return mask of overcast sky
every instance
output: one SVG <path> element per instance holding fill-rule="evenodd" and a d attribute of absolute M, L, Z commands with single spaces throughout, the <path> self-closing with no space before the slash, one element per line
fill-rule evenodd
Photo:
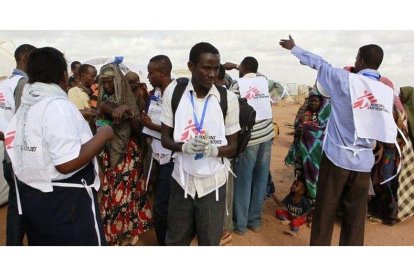
<path fill-rule="evenodd" d="M 284 83 L 310 84 L 315 80 L 316 71 L 304 66 L 299 65 L 297 59 L 278 45 L 279 39 L 284 38 L 291 34 L 299 46 L 320 55 L 333 65 L 341 67 L 348 65 L 353 65 L 359 47 L 366 44 L 375 43 L 384 48 L 385 56 L 380 72 L 394 81 L 396 87 L 408 85 L 414 85 L 414 31 L 323 31 L 319 30 L 311 31 L 223 31 L 91 31 L 0 31 L 0 40 L 8 40 L 17 46 L 24 43 L 29 43 L 38 47 L 51 46 L 64 52 L 68 62 L 75 60 L 84 61 L 91 58 L 100 57 L 113 57 L 119 55 L 125 56 L 125 60 L 145 67 L 149 59 L 155 55 L 164 54 L 169 56 L 173 64 L 173 69 L 185 69 L 190 48 L 197 42 L 206 41 L 217 47 L 220 52 L 222 62 L 228 61 L 238 63 L 246 56 L 254 56 L 259 62 L 259 71 L 270 78 Z M 5 54 L 0 54 L 1 75 L 7 75 L 14 66 L 14 61 Z M 7 43 L 2 46 L 12 52 L 13 44 Z M 231 75 L 236 76 L 237 72 L 233 71 Z"/>
<path fill-rule="evenodd" d="M 222 63 L 227 61 L 238 63 L 246 56 L 254 56 L 259 62 L 259 71 L 270 78 L 283 83 L 312 84 L 316 75 L 316 71 L 300 65 L 295 57 L 278 45 L 280 38 L 286 38 L 290 32 L 299 46 L 320 55 L 333 65 L 341 67 L 348 65 L 353 65 L 359 47 L 366 44 L 375 43 L 384 48 L 385 56 L 379 72 L 393 80 L 396 86 L 414 85 L 414 31 L 323 31 L 319 30 L 311 31 L 272 31 L 268 30 L 262 31 L 184 31 L 132 31 L 40 31 L 33 30 L 29 31 L 0 31 L 0 40 L 7 40 L 12 42 L 17 46 L 24 43 L 29 43 L 38 47 L 51 46 L 63 51 L 68 61 L 78 60 L 82 62 L 88 59 L 98 57 L 113 57 L 119 55 L 125 56 L 125 60 L 142 66 L 146 68 L 149 59 L 155 55 L 162 54 L 168 55 L 171 59 L 173 64 L 173 69 L 185 69 L 190 48 L 197 42 L 204 41 L 212 43 L 220 51 Z M 5 54 L 0 54 L 1 75 L 7 75 L 14 66 L 13 60 Z M 3 48 L 14 51 L 12 43 L 3 44 Z M 233 71 L 231 75 L 236 76 L 237 72 Z"/>
<path fill-rule="evenodd" d="M 113 57 L 119 55 L 125 56 L 125 61 L 137 64 L 145 68 L 149 59 L 155 55 L 164 54 L 171 58 L 174 70 L 185 69 L 191 47 L 201 41 L 210 42 L 220 50 L 222 63 L 228 61 L 238 63 L 246 56 L 255 56 L 259 62 L 259 71 L 270 78 L 283 83 L 313 84 L 317 71 L 300 65 L 295 57 L 278 45 L 279 40 L 291 34 L 299 46 L 322 56 L 334 66 L 342 67 L 353 64 L 359 47 L 366 44 L 374 43 L 383 47 L 385 54 L 384 60 L 380 70 L 381 74 L 393 80 L 396 87 L 414 84 L 414 23 L 408 1 L 394 0 L 390 3 L 372 5 L 371 1 L 347 0 L 345 5 L 334 5 L 332 1 L 318 0 L 307 1 L 298 0 L 289 2 L 258 0 L 253 2 L 213 0 L 206 1 L 180 0 L 169 1 L 153 0 L 147 1 L 121 0 L 104 5 L 92 1 L 74 0 L 58 5 L 53 0 L 20 0 L 18 18 L 15 12 L 3 12 L 0 17 L 0 41 L 11 41 L 0 45 L 13 54 L 14 47 L 26 42 L 38 47 L 51 46 L 64 52 L 68 62 L 75 60 L 83 61 L 97 57 Z M 13 59 L 0 48 L 0 76 L 9 74 L 14 65 Z M 1 4 L 2 11 L 12 11 L 16 8 L 13 2 L 8 1 Z M 232 70 L 231 75 L 236 78 L 237 72 Z"/>
<path fill-rule="evenodd" d="M 206 1 L 186 0 L 140 0 L 95 1 L 77 0 L 62 1 L 44 0 L 22 0 L 18 1 L 3 1 L 0 5 L 0 43 L 4 38 L 13 41 L 17 46 L 23 43 L 30 43 L 38 47 L 53 46 L 64 52 L 68 60 L 82 60 L 94 57 L 124 55 L 126 60 L 145 66 L 151 57 L 161 53 L 170 56 L 175 69 L 185 68 L 191 46 L 200 41 L 208 41 L 217 47 L 221 53 L 222 61 L 240 62 L 247 55 L 255 56 L 259 62 L 259 70 L 271 78 L 286 83 L 292 82 L 312 84 L 316 71 L 300 65 L 292 55 L 278 45 L 279 39 L 287 37 L 290 32 L 297 44 L 322 56 L 333 65 L 341 67 L 353 64 L 359 47 L 369 43 L 376 43 L 383 47 L 386 54 L 380 72 L 394 81 L 397 87 L 405 85 L 414 85 L 414 31 L 392 31 L 397 30 L 414 30 L 413 9 L 409 0 L 377 1 L 348 0 L 344 1 L 314 0 L 275 1 L 267 0 L 244 1 L 240 0 L 210 0 Z M 301 258 L 304 267 L 310 267 L 322 259 L 330 261 L 324 263 L 324 269 L 317 272 L 323 275 L 351 273 L 341 262 L 351 257 L 352 263 L 364 274 L 375 273 L 384 267 L 367 265 L 387 254 L 388 263 L 409 263 L 412 251 L 403 255 L 399 247 L 398 252 L 378 247 L 352 250 L 352 256 L 346 251 L 299 248 L 294 249 L 277 247 L 239 247 L 230 254 L 216 247 L 214 251 L 206 249 L 173 251 L 173 255 L 189 261 L 181 266 L 176 266 L 179 258 L 171 258 L 171 251 L 152 248 L 132 252 L 126 248 L 117 250 L 117 256 L 121 256 L 123 263 L 135 263 L 138 258 L 142 264 L 139 268 L 142 273 L 154 273 L 154 266 L 163 273 L 170 273 L 176 267 L 185 267 L 188 271 L 197 271 L 200 275 L 217 274 L 217 268 L 233 274 L 269 274 L 269 266 L 227 265 L 225 264 L 252 263 L 268 264 L 274 262 L 275 255 L 283 265 L 276 268 L 279 273 L 290 273 L 289 268 L 297 264 L 297 258 L 292 258 L 293 253 Z M 99 265 L 107 257 L 108 251 L 95 248 L 86 261 L 80 260 L 77 265 L 67 268 L 63 261 L 78 253 L 78 249 L 57 248 L 53 250 L 37 248 L 35 253 L 31 252 L 0 250 L 0 256 L 4 265 L 10 264 L 10 273 L 17 265 L 21 273 L 33 273 L 33 268 L 47 258 L 49 262 L 42 272 L 59 271 L 65 275 L 73 275 L 73 267 L 94 274 L 116 269 L 119 273 L 120 266 Z M 13 63 L 4 59 L 0 50 L 0 75 L 12 69 Z M 205 266 L 200 271 L 200 260 L 210 260 L 213 252 L 215 265 Z M 405 265 L 392 267 L 394 273 L 404 273 Z M 21 266 L 18 260 L 22 258 L 21 254 L 29 265 Z M 91 32 L 58 30 L 101 30 Z M 201 31 L 171 31 L 188 29 Z M 350 31 L 346 30 L 376 30 L 372 31 Z M 51 31 L 36 31 L 32 30 L 55 30 Z M 219 31 L 215 30 L 238 30 L 234 31 Z M 60 271 L 63 266 L 68 269 Z M 91 261 L 98 265 L 90 265 Z M 162 265 L 158 262 L 163 259 Z"/>

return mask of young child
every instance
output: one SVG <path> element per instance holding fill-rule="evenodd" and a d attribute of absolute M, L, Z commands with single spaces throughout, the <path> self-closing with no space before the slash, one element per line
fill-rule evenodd
<path fill-rule="evenodd" d="M 282 209 L 275 209 L 276 217 L 280 220 L 282 224 L 290 225 L 290 230 L 285 231 L 285 233 L 295 236 L 299 233 L 299 226 L 306 223 L 306 219 L 308 214 L 311 210 L 310 204 L 306 196 L 306 188 L 302 180 L 297 179 L 293 183 L 291 187 L 290 192 L 282 201 L 284 208 Z"/>

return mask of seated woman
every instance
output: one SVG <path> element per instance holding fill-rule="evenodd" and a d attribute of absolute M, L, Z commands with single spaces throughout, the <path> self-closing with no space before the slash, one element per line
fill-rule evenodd
<path fill-rule="evenodd" d="M 295 131 L 294 140 L 285 159 L 285 165 L 294 165 L 295 175 L 296 179 L 301 178 L 305 180 L 305 184 L 308 192 L 308 197 L 312 204 L 313 205 L 316 194 L 316 184 L 318 180 L 319 166 L 322 155 L 322 144 L 325 130 L 331 110 L 331 106 L 328 100 L 327 100 L 318 93 L 316 86 L 311 91 L 309 95 L 308 104 L 302 115 L 297 117 L 295 123 Z"/>
<path fill-rule="evenodd" d="M 118 66 L 111 64 L 107 64 L 100 69 L 98 108 L 106 121 L 111 123 L 115 134 L 115 138 L 111 142 L 107 143 L 101 155 L 103 165 L 104 177 L 101 204 L 104 232 L 109 245 L 133 245 L 137 242 L 140 235 L 152 227 L 151 212 L 145 191 L 145 180 L 143 176 L 143 155 L 136 138 L 140 133 L 140 129 L 136 101 L 128 83 Z"/>

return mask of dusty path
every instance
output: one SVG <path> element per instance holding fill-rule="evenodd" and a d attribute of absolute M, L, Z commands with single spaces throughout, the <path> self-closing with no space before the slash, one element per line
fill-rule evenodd
<path fill-rule="evenodd" d="M 271 199 L 267 199 L 263 211 L 263 230 L 259 233 L 248 231 L 246 235 L 242 236 L 233 235 L 233 240 L 231 244 L 234 246 L 248 246 L 252 245 L 261 246 L 305 246 L 309 244 L 310 229 L 305 226 L 302 227 L 298 236 L 294 237 L 283 234 L 283 230 L 288 226 L 280 225 L 278 221 L 274 216 L 275 202 Z M 287 193 L 293 179 L 293 169 L 285 167 L 283 160 L 294 136 L 286 135 L 293 130 L 285 125 L 292 123 L 299 105 L 282 104 L 274 108 L 274 120 L 279 125 L 280 131 L 280 135 L 275 141 L 272 151 L 272 163 L 271 170 L 276 187 L 276 194 L 278 198 L 282 199 Z M 402 223 L 392 226 L 388 226 L 380 224 L 366 224 L 365 245 L 393 245 L 395 246 L 408 245 L 414 246 L 414 219 L 410 218 Z M 0 245 L 5 245 L 5 222 L 7 205 L 0 206 Z M 139 245 L 157 245 L 154 231 L 151 231 L 143 235 Z M 332 244 L 338 244 L 339 236 L 339 223 L 335 227 L 333 240 Z"/>

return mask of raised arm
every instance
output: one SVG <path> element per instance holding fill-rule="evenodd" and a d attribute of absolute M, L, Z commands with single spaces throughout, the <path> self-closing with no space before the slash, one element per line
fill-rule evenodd
<path fill-rule="evenodd" d="M 319 83 L 320 83 L 330 96 L 333 91 L 343 91 L 337 87 L 340 79 L 347 79 L 349 72 L 346 71 L 340 68 L 335 68 L 326 61 L 321 57 L 303 49 L 296 45 L 292 37 L 289 34 L 289 39 L 281 39 L 279 43 L 280 46 L 285 49 L 290 50 L 293 55 L 297 57 L 302 65 L 306 65 L 313 69 L 318 70 L 318 74 L 317 78 Z"/>
<path fill-rule="evenodd" d="M 290 50 L 295 46 L 296 46 L 294 41 L 292 37 L 290 36 L 292 35 L 289 35 L 289 39 L 281 39 L 279 43 L 280 46 L 288 50 Z"/>

